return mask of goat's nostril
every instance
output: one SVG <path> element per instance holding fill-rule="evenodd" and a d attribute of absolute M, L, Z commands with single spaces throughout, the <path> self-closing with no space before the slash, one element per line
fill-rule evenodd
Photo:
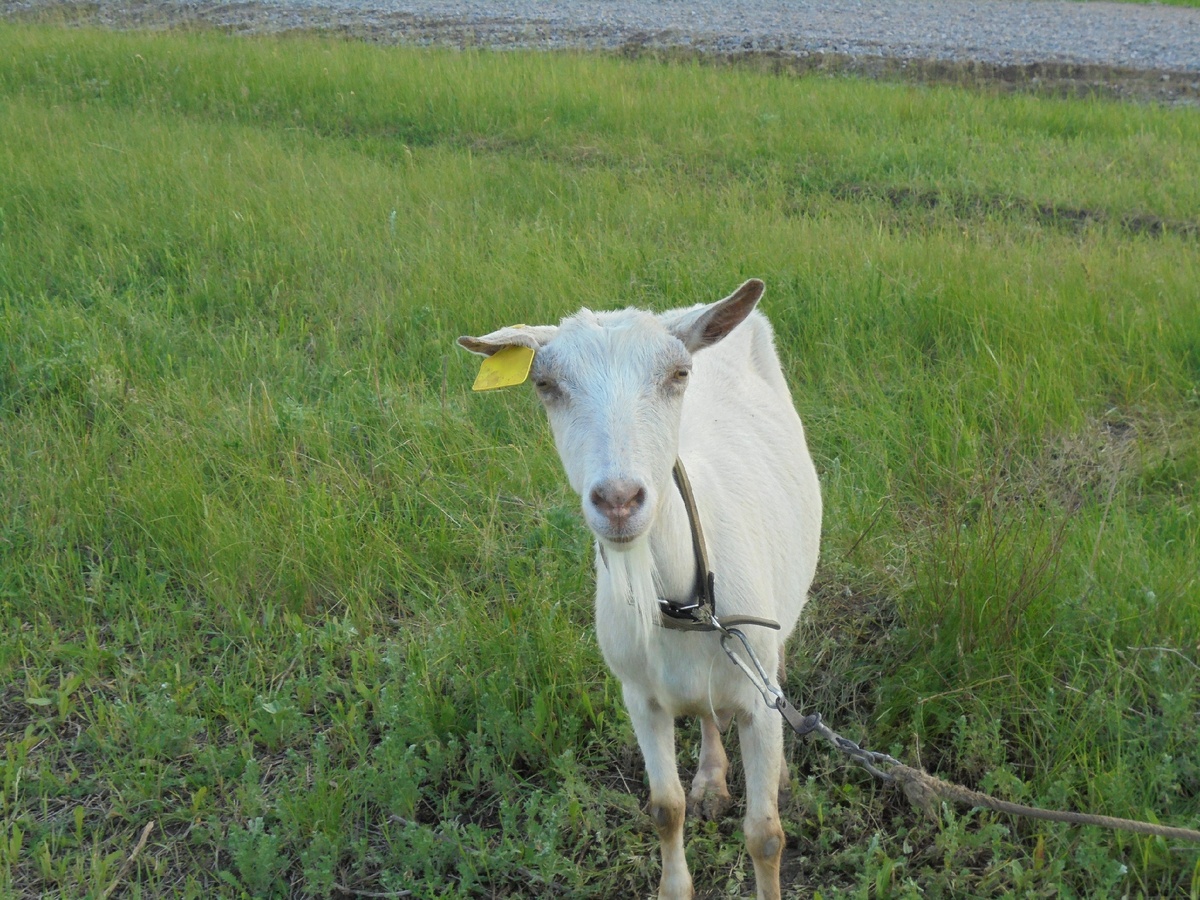
<path fill-rule="evenodd" d="M 615 481 L 602 483 L 592 490 L 589 495 L 590 502 L 602 515 L 611 520 L 625 519 L 645 505 L 646 491 L 642 486 L 632 482 Z"/>

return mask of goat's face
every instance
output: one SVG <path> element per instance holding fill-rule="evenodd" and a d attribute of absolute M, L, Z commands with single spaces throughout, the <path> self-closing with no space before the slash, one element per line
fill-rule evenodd
<path fill-rule="evenodd" d="M 684 396 L 691 376 L 692 354 L 720 340 L 747 316 L 762 294 L 762 283 L 751 279 L 729 297 L 707 306 L 655 315 L 633 309 L 599 314 L 584 310 L 564 320 L 558 327 L 506 328 L 481 338 L 459 338 L 460 345 L 486 356 L 506 346 L 519 345 L 536 349 L 531 378 L 545 409 L 571 486 L 580 495 L 586 522 L 604 545 L 614 550 L 625 550 L 650 530 L 663 493 L 669 486 L 677 451 Z"/>
<path fill-rule="evenodd" d="M 655 316 L 635 310 L 596 314 L 585 310 L 563 321 L 555 338 L 536 354 L 531 377 L 545 408 L 569 481 L 581 498 L 585 519 L 592 531 L 612 549 L 621 549 L 649 531 L 662 490 L 669 484 L 671 469 L 676 458 L 681 408 L 691 369 L 691 353 Z"/>

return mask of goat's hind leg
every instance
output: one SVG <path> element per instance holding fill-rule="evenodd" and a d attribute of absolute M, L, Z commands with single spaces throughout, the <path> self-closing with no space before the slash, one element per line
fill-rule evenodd
<path fill-rule="evenodd" d="M 726 783 L 728 759 L 723 747 L 721 733 L 728 724 L 728 718 L 723 723 L 717 718 L 701 716 L 701 745 L 698 767 L 688 795 L 687 808 L 688 815 L 711 820 L 719 819 L 733 802 Z"/>
<path fill-rule="evenodd" d="M 693 897 L 693 887 L 684 852 L 685 795 L 679 778 L 675 754 L 674 719 L 659 703 L 637 691 L 626 687 L 624 693 L 625 701 L 646 767 L 650 788 L 649 814 L 660 841 L 662 872 L 658 895 L 661 900 L 688 900 Z"/>

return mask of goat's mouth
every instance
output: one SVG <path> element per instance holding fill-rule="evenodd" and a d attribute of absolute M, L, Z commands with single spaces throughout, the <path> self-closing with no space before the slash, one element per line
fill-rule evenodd
<path fill-rule="evenodd" d="M 599 530 L 593 529 L 594 533 L 601 543 L 617 551 L 624 551 L 629 549 L 646 535 L 646 530 L 623 529 L 619 531 L 609 530 Z"/>

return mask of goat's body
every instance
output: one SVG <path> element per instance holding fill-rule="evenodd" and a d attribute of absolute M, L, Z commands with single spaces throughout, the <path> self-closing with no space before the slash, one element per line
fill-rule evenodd
<path fill-rule="evenodd" d="M 761 898 L 778 898 L 782 835 L 774 793 L 786 774 L 782 757 L 782 723 L 777 713 L 766 708 L 756 686 L 731 666 L 714 632 L 683 632 L 645 625 L 659 617 L 657 596 L 682 600 L 694 592 L 696 575 L 690 528 L 680 493 L 663 491 L 649 536 L 649 554 L 617 561 L 597 550 L 597 638 L 608 665 L 620 679 L 651 782 L 651 813 L 663 845 L 662 898 L 690 897 L 692 890 L 683 852 L 683 809 L 717 813 L 730 803 L 720 731 L 732 719 L 738 722 L 747 774 L 747 834 Z M 765 318 L 755 312 L 724 340 L 697 356 L 681 413 L 678 455 L 689 472 L 715 578 L 717 615 L 752 615 L 780 622 L 780 631 L 750 626 L 742 628 L 767 672 L 782 671 L 782 650 L 802 611 L 817 563 L 821 516 L 819 484 Z M 686 799 L 674 759 L 674 718 L 698 716 L 703 724 L 700 764 Z M 655 592 L 614 590 L 611 565 L 651 565 L 652 573 L 621 580 L 654 585 Z"/>
<path fill-rule="evenodd" d="M 779 621 L 781 631 L 749 627 L 744 629 L 768 671 L 775 671 L 783 644 L 798 619 L 816 568 L 822 504 L 816 473 L 806 448 L 804 430 L 786 387 L 767 320 L 757 311 L 720 343 L 697 355 L 681 419 L 679 454 L 691 478 L 716 582 L 717 614 L 742 614 Z M 746 678 L 711 678 L 715 666 L 723 677 L 729 664 L 714 635 L 652 628 L 647 636 L 637 634 L 637 622 L 647 621 L 624 597 L 613 596 L 606 562 L 597 554 L 597 637 L 607 663 L 625 686 L 636 685 L 675 715 L 749 712 L 761 707 L 761 697 Z M 696 581 L 689 524 L 680 494 L 673 490 L 663 493 L 650 540 L 657 594 L 679 600 L 691 595 Z M 633 602 L 654 604 L 652 620 L 657 617 L 657 598 L 642 596 Z"/>
<path fill-rule="evenodd" d="M 568 478 L 582 500 L 585 519 L 597 538 L 596 631 L 603 656 L 622 684 L 625 701 L 645 761 L 650 790 L 650 814 L 663 849 L 659 897 L 679 900 L 693 896 L 683 843 L 685 809 L 716 815 L 729 803 L 721 729 L 736 720 L 746 776 L 745 834 L 756 875 L 759 900 L 778 900 L 783 831 L 778 818 L 777 791 L 784 776 L 781 717 L 765 705 L 757 688 L 725 658 L 717 634 L 661 628 L 658 598 L 691 599 L 697 576 L 687 512 L 669 474 L 677 457 L 689 474 L 715 579 L 716 614 L 750 616 L 779 622 L 780 631 L 749 625 L 742 628 L 766 672 L 782 671 L 782 649 L 801 612 L 816 568 L 821 517 L 818 481 L 765 318 L 752 310 L 762 292 L 762 282 L 748 281 L 731 296 L 713 304 L 654 316 L 637 310 L 595 314 L 585 310 L 556 326 L 512 327 L 459 343 L 485 356 L 511 345 L 536 349 L 532 377 L 544 403 Z M 689 794 L 684 793 L 675 758 L 674 718 L 683 715 L 699 716 L 702 728 L 700 760 Z"/>

